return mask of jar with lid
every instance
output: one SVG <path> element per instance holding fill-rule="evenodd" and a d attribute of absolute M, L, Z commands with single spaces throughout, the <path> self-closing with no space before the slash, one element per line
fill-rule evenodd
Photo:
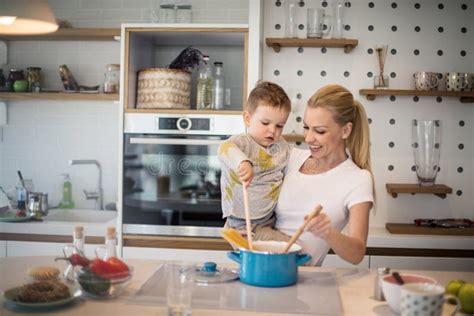
<path fill-rule="evenodd" d="M 28 67 L 27 70 L 27 78 L 30 92 L 40 92 L 38 91 L 34 91 L 34 89 L 40 89 L 40 85 L 41 75 L 40 73 L 41 69 L 40 67 Z"/>
<path fill-rule="evenodd" d="M 175 5 L 173 4 L 162 4 L 160 5 L 159 18 L 159 22 L 162 23 L 176 23 L 176 14 Z"/>
<path fill-rule="evenodd" d="M 186 4 L 179 4 L 181 5 L 177 5 L 177 11 L 176 15 L 177 23 L 192 23 L 192 5 Z"/>
<path fill-rule="evenodd" d="M 13 85 L 15 81 L 20 80 L 24 80 L 24 75 L 23 70 L 19 69 L 10 69 L 9 75 L 7 80 L 6 81 L 6 87 L 7 91 L 13 91 Z"/>
<path fill-rule="evenodd" d="M 118 64 L 108 64 L 106 67 L 106 71 L 104 81 L 103 89 L 104 93 L 119 93 L 120 79 L 120 65 Z"/>

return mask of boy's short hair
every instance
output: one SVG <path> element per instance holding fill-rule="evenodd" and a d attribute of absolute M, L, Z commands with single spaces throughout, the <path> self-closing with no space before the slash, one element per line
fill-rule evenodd
<path fill-rule="evenodd" d="M 291 111 L 291 102 L 289 98 L 283 88 L 276 84 L 271 82 L 259 80 L 253 89 L 250 93 L 249 97 L 247 101 L 247 105 L 245 110 L 252 114 L 254 113 L 259 104 L 259 100 L 265 102 L 268 106 L 289 112 Z"/>

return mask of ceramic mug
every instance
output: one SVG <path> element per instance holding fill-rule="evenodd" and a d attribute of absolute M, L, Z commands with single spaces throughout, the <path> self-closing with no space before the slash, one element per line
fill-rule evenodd
<path fill-rule="evenodd" d="M 436 284 L 420 283 L 404 284 L 401 289 L 401 298 L 400 302 L 401 306 L 401 315 L 404 316 L 427 315 L 440 316 L 442 315 L 443 307 L 446 298 L 455 300 L 457 305 L 455 311 L 451 314 L 454 315 L 459 311 L 461 307 L 459 299 L 452 295 L 445 295 L 445 289 L 442 285 Z"/>
<path fill-rule="evenodd" d="M 460 73 L 461 80 L 462 86 L 462 91 L 463 91 L 467 92 L 472 90 L 473 88 L 473 86 L 474 74 L 468 73 Z"/>
<path fill-rule="evenodd" d="M 456 92 L 462 91 L 465 87 L 465 83 L 462 79 L 461 74 L 458 72 L 450 72 L 445 74 L 446 82 L 446 90 L 449 91 L 458 91 Z"/>
<path fill-rule="evenodd" d="M 414 74 L 415 82 L 415 89 L 418 90 L 422 90 L 426 91 L 435 90 L 438 88 L 439 83 L 438 78 L 438 74 L 434 72 L 419 71 Z"/>

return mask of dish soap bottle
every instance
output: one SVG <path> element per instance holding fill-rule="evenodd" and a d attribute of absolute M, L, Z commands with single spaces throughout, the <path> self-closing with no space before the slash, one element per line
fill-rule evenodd
<path fill-rule="evenodd" d="M 70 179 L 69 174 L 61 174 L 64 178 L 63 183 L 63 196 L 61 201 L 57 207 L 62 208 L 71 209 L 75 207 L 75 204 L 72 198 L 72 185 Z"/>

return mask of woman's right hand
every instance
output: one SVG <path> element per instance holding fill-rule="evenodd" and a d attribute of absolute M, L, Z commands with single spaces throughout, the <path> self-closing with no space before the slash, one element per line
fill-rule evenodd
<path fill-rule="evenodd" d="M 309 222 L 307 226 L 306 227 L 306 231 L 308 231 L 317 236 L 325 240 L 329 238 L 330 233 L 332 229 L 330 217 L 325 213 L 321 212 L 311 220 Z M 306 221 L 306 217 L 305 215 L 305 219 Z"/>
<path fill-rule="evenodd" d="M 238 171 L 238 175 L 240 178 L 244 187 L 248 187 L 248 186 L 253 179 L 254 174 L 253 173 L 253 168 L 252 164 L 248 161 L 244 161 L 240 163 Z"/>

